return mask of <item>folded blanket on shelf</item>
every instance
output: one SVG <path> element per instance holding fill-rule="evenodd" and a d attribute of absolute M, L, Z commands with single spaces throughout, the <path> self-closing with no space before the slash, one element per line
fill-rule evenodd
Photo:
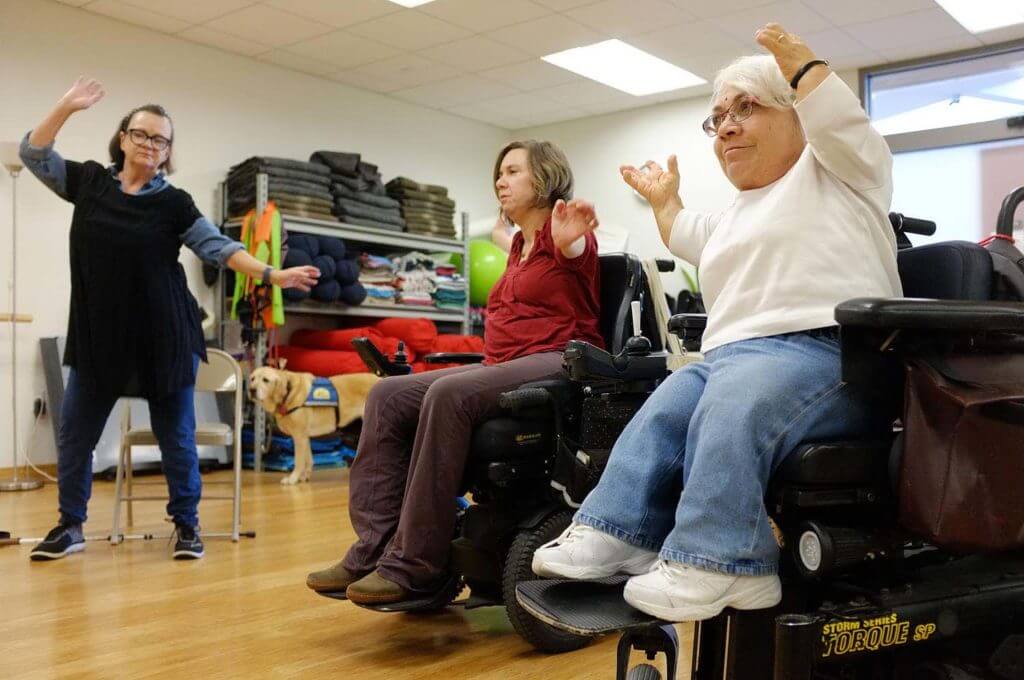
<path fill-rule="evenodd" d="M 301 170 L 320 175 L 329 175 L 331 170 L 322 165 L 299 160 L 267 156 L 253 156 L 229 168 L 229 174 L 233 172 L 252 168 L 259 169 L 275 167 L 279 168 Z"/>
<path fill-rule="evenodd" d="M 399 200 L 412 199 L 428 202 L 438 205 L 453 208 L 455 207 L 455 201 L 444 196 L 400 187 L 395 188 L 387 188 L 387 195 Z"/>
<path fill-rule="evenodd" d="M 309 158 L 310 162 L 320 164 L 327 167 L 331 173 L 335 173 L 352 177 L 358 177 L 358 173 L 357 169 L 361 159 L 361 154 L 349 152 L 321 150 L 316 150 Z"/>
<path fill-rule="evenodd" d="M 405 222 L 400 213 L 397 209 L 376 207 L 346 198 L 336 198 L 333 211 L 340 217 L 361 217 L 404 227 Z"/>
<path fill-rule="evenodd" d="M 386 186 L 389 188 L 399 188 L 432 194 L 447 198 L 448 190 L 445 186 L 421 183 L 406 177 L 398 176 L 389 181 Z"/>
<path fill-rule="evenodd" d="M 391 209 L 399 209 L 402 207 L 400 202 L 385 195 L 381 195 L 366 191 L 356 191 L 343 184 L 335 182 L 331 186 L 331 190 L 336 198 L 344 198 L 353 200 L 376 207 Z"/>
<path fill-rule="evenodd" d="M 231 171 L 228 176 L 228 183 L 243 182 L 250 182 L 254 183 L 257 172 L 267 174 L 271 179 L 292 180 L 297 180 L 314 183 L 318 185 L 329 186 L 331 176 L 306 170 L 302 170 L 272 166 L 264 166 L 258 169 L 254 165 L 237 170 Z"/>

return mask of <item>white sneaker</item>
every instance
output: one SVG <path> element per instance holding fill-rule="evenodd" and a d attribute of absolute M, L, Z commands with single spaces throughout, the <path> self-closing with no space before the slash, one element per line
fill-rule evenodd
<path fill-rule="evenodd" d="M 638 610 L 667 621 L 676 622 L 705 620 L 716 616 L 726 607 L 744 610 L 771 608 L 781 602 L 781 584 L 778 576 L 739 576 L 703 570 L 676 562 L 660 561 L 649 573 L 630 578 L 624 589 L 624 600 Z"/>
<path fill-rule="evenodd" d="M 532 570 L 539 576 L 550 578 L 562 578 L 589 580 L 604 578 L 617 574 L 642 574 L 647 572 L 657 560 L 657 553 L 633 546 L 615 537 L 586 525 L 573 523 L 559 537 L 537 549 L 532 560 Z"/>

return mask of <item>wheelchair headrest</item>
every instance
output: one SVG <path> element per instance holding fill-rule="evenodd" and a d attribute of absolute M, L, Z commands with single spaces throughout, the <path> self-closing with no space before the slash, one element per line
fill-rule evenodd
<path fill-rule="evenodd" d="M 984 248 L 974 243 L 963 241 L 949 241 L 910 248 L 897 252 L 898 268 L 903 287 L 903 296 L 910 298 L 927 298 L 947 300 L 991 300 L 993 271 L 991 255 Z"/>

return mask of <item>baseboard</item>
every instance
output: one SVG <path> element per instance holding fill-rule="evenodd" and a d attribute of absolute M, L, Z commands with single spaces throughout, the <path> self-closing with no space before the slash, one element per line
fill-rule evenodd
<path fill-rule="evenodd" d="M 57 472 L 57 467 L 56 463 L 49 463 L 36 465 L 37 468 L 50 475 L 56 476 Z M 19 477 L 23 477 L 29 479 L 34 479 L 38 478 L 38 474 L 26 466 L 18 468 Z M 0 467 L 0 479 L 11 479 L 14 475 L 14 467 Z"/>

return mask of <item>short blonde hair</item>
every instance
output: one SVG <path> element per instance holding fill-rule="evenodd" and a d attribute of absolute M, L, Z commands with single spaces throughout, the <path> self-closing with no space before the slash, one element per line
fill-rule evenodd
<path fill-rule="evenodd" d="M 524 149 L 527 153 L 529 168 L 533 181 L 533 187 L 536 198 L 535 208 L 550 208 L 560 199 L 568 201 L 572 198 L 574 179 L 568 160 L 563 151 L 551 142 L 531 140 L 523 140 L 510 142 L 499 152 L 494 166 L 492 185 L 497 195 L 496 184 L 500 175 L 502 161 L 509 152 L 515 149 Z"/>
<path fill-rule="evenodd" d="M 780 109 L 792 108 L 795 102 L 795 93 L 786 81 L 773 57 L 769 55 L 742 56 L 719 71 L 714 81 L 713 88 L 712 101 L 717 100 L 722 90 L 729 86 L 756 98 L 762 105 Z"/>

